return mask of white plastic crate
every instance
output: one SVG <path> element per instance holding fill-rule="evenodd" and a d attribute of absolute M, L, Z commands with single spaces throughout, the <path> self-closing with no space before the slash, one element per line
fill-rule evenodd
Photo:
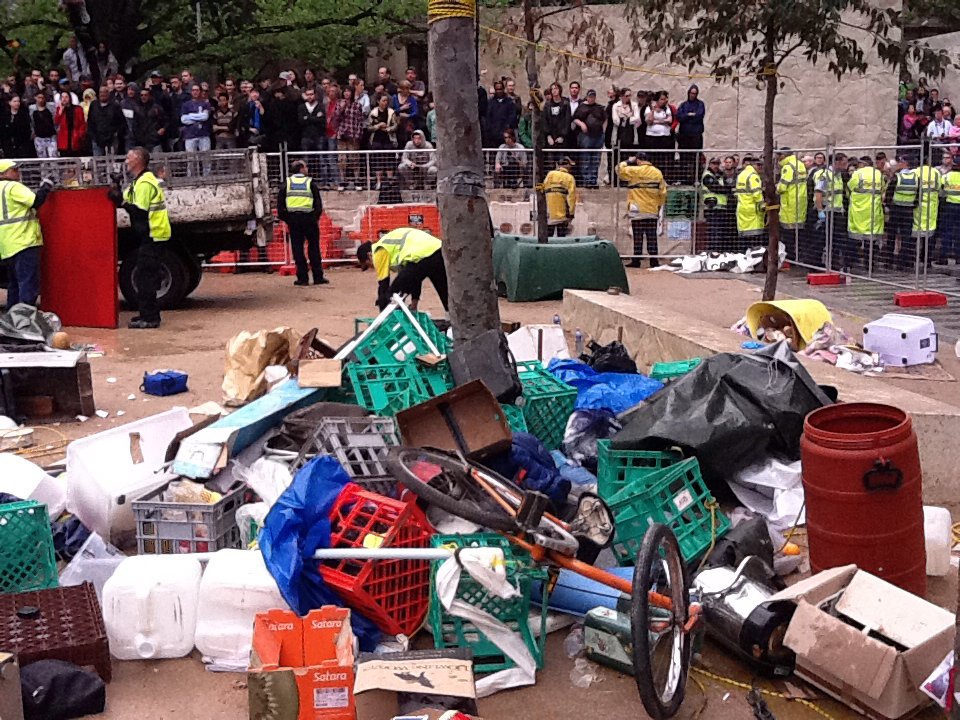
<path fill-rule="evenodd" d="M 889 313 L 863 327 L 863 347 L 869 352 L 878 353 L 884 365 L 900 367 L 931 363 L 935 361 L 938 348 L 938 338 L 933 321 L 925 317 L 894 313 Z"/>

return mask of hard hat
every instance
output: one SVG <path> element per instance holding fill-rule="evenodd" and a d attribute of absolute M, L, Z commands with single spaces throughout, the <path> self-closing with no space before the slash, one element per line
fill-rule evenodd
<path fill-rule="evenodd" d="M 0 173 L 4 173 L 11 169 L 16 168 L 17 164 L 14 160 L 6 159 L 0 159 Z"/>

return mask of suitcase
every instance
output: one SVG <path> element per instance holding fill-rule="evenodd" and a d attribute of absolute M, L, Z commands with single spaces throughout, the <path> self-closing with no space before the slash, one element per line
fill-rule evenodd
<path fill-rule="evenodd" d="M 863 327 L 863 347 L 869 352 L 878 353 L 884 365 L 895 366 L 906 366 L 933 363 L 938 349 L 938 338 L 933 321 L 925 317 L 894 313 L 889 313 Z"/>

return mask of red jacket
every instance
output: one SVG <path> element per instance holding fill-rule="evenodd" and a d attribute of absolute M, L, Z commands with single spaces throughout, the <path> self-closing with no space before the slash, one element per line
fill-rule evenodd
<path fill-rule="evenodd" d="M 57 106 L 54 119 L 57 130 L 57 147 L 60 152 L 68 151 L 79 152 L 84 150 L 87 131 L 86 122 L 82 107 L 75 105 L 65 106 Z M 73 129 L 71 134 L 68 127 L 68 120 L 65 111 L 72 112 L 74 116 Z"/>

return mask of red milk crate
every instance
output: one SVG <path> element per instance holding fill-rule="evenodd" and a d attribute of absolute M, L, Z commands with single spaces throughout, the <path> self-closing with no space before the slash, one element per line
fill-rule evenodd
<path fill-rule="evenodd" d="M 372 620 L 380 629 L 388 633 L 411 635 L 419 628 L 428 610 L 430 561 L 398 560 L 324 560 L 318 567 L 323 579 L 340 594 L 348 605 Z M 362 490 L 358 485 L 351 483 L 343 490 L 331 511 L 331 548 L 427 548 L 434 532 L 424 514 L 416 505 L 416 498 L 406 501 L 396 500 Z"/>
<path fill-rule="evenodd" d="M 945 306 L 948 304 L 946 295 L 935 291 L 908 291 L 904 292 L 899 292 L 894 294 L 895 305 L 903 307 L 928 307 Z"/>
<path fill-rule="evenodd" d="M 840 273 L 828 272 L 822 273 L 809 273 L 807 276 L 807 283 L 810 285 L 839 285 L 846 284 L 847 280 L 846 276 Z"/>

